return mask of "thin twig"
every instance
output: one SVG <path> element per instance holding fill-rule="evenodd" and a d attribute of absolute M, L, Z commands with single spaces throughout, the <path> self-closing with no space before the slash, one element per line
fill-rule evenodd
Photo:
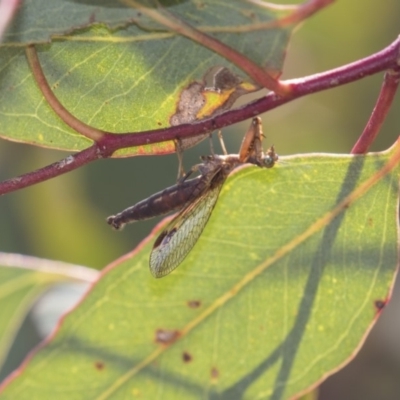
<path fill-rule="evenodd" d="M 97 145 L 94 145 L 78 153 L 67 157 L 61 160 L 34 171 L 22 175 L 14 178 L 8 179 L 0 183 L 0 195 L 15 191 L 47 180 L 78 168 L 101 157 Z"/>
<path fill-rule="evenodd" d="M 383 84 L 374 109 L 364 130 L 351 151 L 352 154 L 362 154 L 366 153 L 378 134 L 391 106 L 399 85 L 400 79 L 400 68 L 396 70 L 390 70 L 385 73 Z"/>
<path fill-rule="evenodd" d="M 79 120 L 73 115 L 62 105 L 54 94 L 48 83 L 43 71 L 34 45 L 30 45 L 26 47 L 26 54 L 29 65 L 39 88 L 48 103 L 57 115 L 68 125 L 77 132 L 84 136 L 97 142 L 101 140 L 104 136 L 105 132 L 90 126 Z"/>

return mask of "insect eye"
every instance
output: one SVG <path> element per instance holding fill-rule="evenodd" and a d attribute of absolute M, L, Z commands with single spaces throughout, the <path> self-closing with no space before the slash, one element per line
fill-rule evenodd
<path fill-rule="evenodd" d="M 268 154 L 262 159 L 262 163 L 266 168 L 270 168 L 274 166 L 275 162 L 278 160 L 278 156 L 275 152 L 274 154 Z"/>
<path fill-rule="evenodd" d="M 263 158 L 263 162 L 262 162 L 265 167 L 269 168 L 273 167 L 274 163 L 274 161 L 271 156 L 267 156 Z"/>
<path fill-rule="evenodd" d="M 262 165 L 267 168 L 269 168 L 273 167 L 276 161 L 278 161 L 278 154 L 275 153 L 275 151 L 274 146 L 271 146 L 268 150 L 267 152 L 262 159 Z"/>

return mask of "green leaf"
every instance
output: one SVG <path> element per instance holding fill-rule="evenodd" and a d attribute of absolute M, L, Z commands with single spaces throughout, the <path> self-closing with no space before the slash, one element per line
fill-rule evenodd
<path fill-rule="evenodd" d="M 31 308 L 33 303 L 48 287 L 57 283 L 76 280 L 93 281 L 97 273 L 91 270 L 63 263 L 53 262 L 46 260 L 12 254 L 0 253 L 0 307 L 1 311 L 0 316 L 0 369 L 12 344 L 16 334 L 21 324 L 27 313 Z M 7 265 L 3 265 L 6 261 Z"/>
<path fill-rule="evenodd" d="M 91 141 L 75 132 L 60 119 L 43 98 L 29 68 L 22 43 L 35 42 L 41 64 L 45 75 L 55 95 L 68 111 L 84 122 L 99 129 L 115 133 L 136 132 L 192 122 L 215 114 L 230 107 L 235 99 L 241 95 L 259 89 L 244 73 L 217 54 L 186 38 L 173 33 L 134 9 L 115 7 L 109 2 L 102 7 L 94 2 L 69 2 L 59 0 L 41 5 L 41 1 L 24 1 L 15 23 L 9 34 L 9 42 L 0 47 L 0 135 L 7 139 L 71 151 L 82 150 L 90 145 Z M 282 12 L 238 0 L 221 3 L 189 1 L 177 2 L 167 8 L 168 12 L 223 42 L 275 75 L 281 74 L 285 52 L 292 27 L 271 29 L 251 29 L 254 24 L 272 21 L 281 16 Z M 157 145 L 121 150 L 118 155 L 169 153 L 175 148 L 171 141 Z M 216 85 L 217 90 L 207 90 L 221 78 L 220 71 L 227 71 L 226 80 Z M 54 38 L 50 44 L 39 44 L 50 38 Z M 86 27 L 77 31 L 76 27 Z"/>
<path fill-rule="evenodd" d="M 353 356 L 379 313 L 379 301 L 385 301 L 389 295 L 397 265 L 398 243 L 397 235 L 398 169 L 378 177 L 394 153 L 388 152 L 363 156 L 312 155 L 289 158 L 270 170 L 248 167 L 241 169 L 226 180 L 215 209 L 201 237 L 182 265 L 170 275 L 157 281 L 148 272 L 148 258 L 153 240 L 147 240 L 127 257 L 110 267 L 80 305 L 64 318 L 59 331 L 31 359 L 2 393 L 0 399 L 89 398 L 198 399 L 202 398 L 247 399 L 287 399 L 314 385 Z"/>

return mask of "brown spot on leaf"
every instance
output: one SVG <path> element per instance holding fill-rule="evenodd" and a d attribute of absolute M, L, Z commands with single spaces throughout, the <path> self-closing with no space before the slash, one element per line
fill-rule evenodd
<path fill-rule="evenodd" d="M 170 119 L 170 125 L 175 126 L 186 123 L 189 123 L 195 120 L 198 113 L 204 105 L 205 99 L 202 93 L 204 88 L 203 84 L 196 82 L 192 82 L 184 89 L 182 91 L 177 105 L 176 112 Z"/>
<path fill-rule="evenodd" d="M 217 380 L 219 376 L 219 370 L 215 367 L 214 366 L 211 370 L 211 376 L 212 380 Z"/>
<path fill-rule="evenodd" d="M 384 309 L 387 303 L 387 300 L 383 300 L 379 299 L 380 300 L 375 300 L 374 305 L 377 311 L 379 312 Z"/>
<path fill-rule="evenodd" d="M 227 68 L 223 66 L 214 66 L 208 70 L 204 78 L 205 80 L 205 90 L 209 90 L 217 92 L 221 92 L 225 90 L 230 90 L 236 88 L 243 82 L 242 78 L 232 72 Z"/>
<path fill-rule="evenodd" d="M 206 117 L 210 117 L 219 113 L 224 110 L 229 109 L 237 98 L 244 93 L 241 87 L 242 78 L 232 72 L 227 68 L 217 64 L 206 71 L 201 82 L 195 81 L 191 82 L 182 90 L 177 104 L 175 114 L 171 115 L 170 122 L 171 126 L 175 126 L 196 121 Z M 208 136 L 208 132 L 198 136 L 183 139 L 182 150 L 186 149 L 193 146 Z M 209 91 L 222 94 L 214 104 L 207 104 L 207 101 L 213 103 L 207 95 Z M 191 144 L 187 144 L 189 140 Z"/>
<path fill-rule="evenodd" d="M 104 369 L 105 368 L 105 364 L 101 361 L 96 361 L 95 364 L 94 363 L 96 369 L 100 371 Z"/>
<path fill-rule="evenodd" d="M 187 303 L 188 307 L 191 308 L 199 308 L 201 305 L 201 301 L 197 300 L 189 300 Z"/>
<path fill-rule="evenodd" d="M 155 338 L 155 342 L 161 344 L 165 345 L 169 345 L 176 341 L 179 337 L 181 333 L 177 330 L 175 330 L 157 329 L 156 332 Z"/>
<path fill-rule="evenodd" d="M 220 114 L 223 111 L 231 108 L 235 101 L 241 96 L 259 89 L 254 83 L 244 81 L 244 79 L 223 65 L 214 65 L 206 71 L 202 77 L 201 81 L 194 80 L 181 90 L 179 98 L 176 105 L 175 113 L 170 117 L 169 121 L 171 126 L 176 126 L 191 123 Z M 208 136 L 210 132 L 206 132 L 194 137 L 181 139 L 179 143 L 179 149 L 184 150 L 194 146 Z"/>
<path fill-rule="evenodd" d="M 191 354 L 185 351 L 184 351 L 182 355 L 182 358 L 185 363 L 187 363 L 191 362 L 193 358 Z"/>

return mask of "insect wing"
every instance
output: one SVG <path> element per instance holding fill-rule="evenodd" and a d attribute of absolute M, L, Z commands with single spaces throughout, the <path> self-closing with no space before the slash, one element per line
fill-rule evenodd
<path fill-rule="evenodd" d="M 170 222 L 164 231 L 160 234 L 155 243 L 150 258 L 150 269 L 153 275 L 157 278 L 167 275 L 180 264 L 194 246 L 201 234 L 210 216 L 218 198 L 219 193 L 223 183 L 223 179 L 221 182 L 205 192 L 186 207 Z"/>

